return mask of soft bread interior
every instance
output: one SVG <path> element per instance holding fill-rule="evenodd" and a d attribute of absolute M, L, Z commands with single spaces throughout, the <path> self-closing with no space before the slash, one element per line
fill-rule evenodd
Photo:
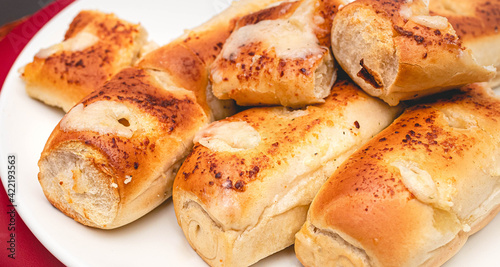
<path fill-rule="evenodd" d="M 78 142 L 74 142 L 59 147 L 40 160 L 39 165 L 40 168 L 39 179 L 45 194 L 49 201 L 62 211 L 81 223 L 92 226 L 104 226 L 112 223 L 117 215 L 120 199 L 116 182 L 109 170 L 105 169 L 99 164 L 102 159 L 98 152 Z"/>
<path fill-rule="evenodd" d="M 116 180 L 116 176 L 108 165 L 104 156 L 92 148 L 80 142 L 70 142 L 61 145 L 46 155 L 42 157 L 39 163 L 40 170 L 39 181 L 48 200 L 57 208 L 70 217 L 85 225 L 106 229 L 112 229 L 129 223 L 144 215 L 162 203 L 172 195 L 172 184 L 184 157 L 179 158 L 172 164 L 166 165 L 163 170 L 159 170 L 158 175 L 143 182 L 142 189 L 133 196 L 123 197 L 123 189 Z"/>
<path fill-rule="evenodd" d="M 376 14 L 374 10 L 367 8 L 359 8 L 353 12 L 348 14 L 344 19 L 338 20 L 334 24 L 332 30 L 332 36 L 342 36 L 342 38 L 332 38 L 332 48 L 335 56 L 339 63 L 348 73 L 358 75 L 350 75 L 353 80 L 358 84 L 366 84 L 362 86 L 371 95 L 378 97 L 383 94 L 383 88 L 387 88 L 394 83 L 398 69 L 398 62 L 395 45 L 393 39 L 393 30 L 390 21 L 382 18 Z"/>
<path fill-rule="evenodd" d="M 237 107 L 234 100 L 231 99 L 227 100 L 219 99 L 213 94 L 212 87 L 211 83 L 208 83 L 206 90 L 206 99 L 207 103 L 210 108 L 211 112 L 211 116 L 213 117 L 212 121 L 217 121 L 223 119 L 232 115 L 237 112 Z"/>
<path fill-rule="evenodd" d="M 323 58 L 321 62 L 314 72 L 314 80 L 315 78 L 314 87 L 314 93 L 318 99 L 323 99 L 327 97 L 330 93 L 330 91 L 337 77 L 337 70 L 332 56 L 330 51 L 328 51 Z"/>

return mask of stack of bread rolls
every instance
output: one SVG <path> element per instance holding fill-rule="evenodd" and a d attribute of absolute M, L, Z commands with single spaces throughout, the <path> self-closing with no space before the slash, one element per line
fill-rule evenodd
<path fill-rule="evenodd" d="M 45 194 L 51 203 L 69 216 L 86 225 L 107 229 L 118 227 L 139 218 L 172 195 L 177 220 L 190 245 L 210 266 L 248 266 L 295 243 L 296 256 L 306 266 L 433 266 L 442 264 L 456 253 L 471 234 L 485 226 L 500 209 L 499 135 L 500 102 L 486 83 L 495 84 L 496 67 L 500 65 L 500 1 L 396 0 L 303 0 L 291 1 L 263 0 L 240 0 L 206 23 L 171 42 L 142 56 L 134 65 L 108 77 L 106 82 L 82 100 L 76 101 L 49 138 L 41 157 L 39 179 Z M 252 107 L 236 114 L 235 103 Z M 28 64 L 23 75 L 27 81 L 30 71 Z M 67 35 L 83 27 L 71 26 Z"/>
<path fill-rule="evenodd" d="M 283 124 L 280 119 L 268 116 L 269 108 L 254 108 L 213 124 L 200 132 L 194 149 L 181 168 L 174 184 L 173 200 L 178 220 L 190 244 L 206 262 L 213 266 L 245 266 L 286 246 L 290 236 L 302 222 L 310 194 L 318 189 L 312 181 L 323 182 L 314 171 L 306 175 L 307 183 L 301 182 L 303 172 L 301 166 L 310 162 L 301 142 L 313 142 L 305 137 L 293 145 L 302 151 L 291 150 L 292 158 L 299 157 L 299 162 L 277 164 L 273 162 L 290 156 L 279 151 L 286 140 L 275 142 L 282 132 L 288 137 L 289 131 L 285 129 L 273 130 Z M 427 180 L 420 177 L 420 169 L 413 163 L 423 152 L 410 148 L 411 153 L 396 144 L 382 143 L 383 147 L 375 153 L 357 157 L 368 166 L 383 162 L 383 154 L 407 155 L 408 161 L 401 159 L 401 172 L 409 176 L 406 183 L 395 181 L 407 189 L 404 197 L 426 203 L 452 203 L 457 198 L 455 209 L 460 210 L 466 201 L 470 210 L 458 216 L 440 206 L 428 222 L 401 224 L 400 239 L 394 239 L 392 231 L 399 224 L 398 213 L 392 204 L 380 208 L 381 212 L 394 213 L 395 218 L 386 216 L 389 223 L 381 222 L 386 230 L 379 234 L 376 218 L 384 215 L 375 213 L 365 220 L 349 214 L 355 202 L 376 202 L 380 196 L 398 190 L 374 187 L 366 197 L 356 200 L 353 194 L 342 199 L 346 204 L 331 212 L 328 208 L 331 202 L 321 201 L 311 210 L 305 225 L 297 236 L 296 253 L 305 266 L 413 266 L 442 264 L 458 250 L 470 234 L 485 225 L 497 211 L 495 161 L 485 160 L 490 172 L 480 178 L 485 182 L 475 190 L 485 193 L 480 200 L 466 188 L 466 184 L 474 179 L 458 168 L 450 157 L 445 164 L 460 185 L 446 185 L 449 191 L 445 197 L 433 184 L 430 174 L 423 175 Z M 495 75 L 494 66 L 476 59 L 475 52 L 462 43 L 452 24 L 444 17 L 429 13 L 428 3 L 421 1 L 357 1 L 340 9 L 333 21 L 331 40 L 334 55 L 345 70 L 369 94 L 379 97 L 391 105 L 460 87 L 467 84 L 489 80 Z M 231 35 L 212 67 L 211 76 L 216 96 L 236 99 L 239 104 L 251 105 L 276 104 L 295 107 L 311 103 L 289 104 L 293 97 L 279 95 L 279 83 L 285 83 L 286 93 L 304 96 L 285 80 L 269 80 L 274 75 L 254 58 L 267 57 L 267 51 L 274 52 L 280 48 L 261 46 L 267 31 L 261 30 L 259 38 L 250 35 L 246 40 L 238 31 Z M 446 106 L 464 106 L 463 99 L 474 99 L 468 105 L 484 106 L 477 111 L 464 109 L 460 112 L 484 118 L 489 109 L 494 109 L 498 101 L 484 86 L 476 84 L 457 92 L 441 95 L 438 102 Z M 359 237 L 371 233 L 377 237 L 367 241 L 377 249 L 367 256 L 359 243 L 339 240 L 335 221 L 345 217 L 345 223 Z M 329 181 L 338 181 L 356 171 L 352 176 L 363 183 L 379 185 L 380 174 L 365 168 L 360 170 L 350 166 L 332 175 Z M 405 240 L 408 234 L 419 231 L 417 225 L 441 221 L 445 225 L 438 229 L 426 228 L 436 234 L 415 233 L 415 240 Z M 328 164 L 318 159 L 316 163 L 323 165 L 321 175 L 330 175 L 345 158 L 349 162 L 357 156 L 341 157 Z M 490 154 L 494 156 L 499 145 L 492 139 L 477 138 L 479 147 L 491 144 Z M 408 127 L 438 130 L 427 118 Z M 332 193 L 330 184 L 325 184 L 319 196 L 336 199 L 340 193 Z M 317 220 L 327 220 L 325 233 L 309 225 Z M 461 129 L 461 118 L 451 113 L 450 124 Z M 246 25 L 239 30 L 251 35 L 253 27 Z M 286 14 L 296 5 L 305 4 L 293 2 L 281 13 Z M 445 135 L 445 131 L 431 132 L 416 135 Z M 412 216 L 423 211 L 405 207 Z M 378 260 L 378 251 L 384 251 L 386 258 Z M 424 165 L 432 164 L 435 158 L 426 158 Z M 272 134 L 273 138 L 260 139 L 264 133 Z M 346 81 L 342 80 L 331 91 L 335 95 L 339 85 Z M 269 119 L 275 123 L 272 129 L 267 126 Z M 320 133 L 314 141 L 324 142 Z M 401 137 L 403 143 L 408 142 L 406 133 Z M 341 143 L 348 145 L 342 138 L 333 137 Z M 415 106 L 416 113 L 423 113 L 422 108 Z M 447 169 L 438 165 L 436 173 Z M 390 127 L 400 128 L 402 124 L 394 123 Z M 257 65 L 263 70 L 248 69 Z M 444 186 L 445 182 L 437 180 L 436 184 Z M 290 179 L 287 175 L 290 171 L 295 174 Z M 293 191 L 297 186 L 304 188 L 300 191 Z M 294 76 L 291 81 L 302 81 Z M 378 119 L 381 112 L 371 118 Z M 444 143 L 451 144 L 454 137 Z M 387 246 L 377 245 L 387 241 Z M 413 101 L 404 104 L 414 106 Z M 328 112 L 341 114 L 338 110 Z M 321 128 L 322 134 L 329 131 Z M 276 147 L 271 154 L 273 143 Z M 388 246 L 400 248 L 392 250 Z"/>
<path fill-rule="evenodd" d="M 289 110 L 284 107 L 272 107 L 252 108 L 220 121 L 213 123 L 198 133 L 195 139 L 195 147 L 182 166 L 174 183 L 173 200 L 178 221 L 191 245 L 206 262 L 213 266 L 246 266 L 293 244 L 295 234 L 304 222 L 309 205 L 323 183 L 350 154 L 392 122 L 400 109 L 391 107 L 379 100 L 369 97 L 350 81 L 343 78 L 333 86 L 330 96 L 325 99 L 325 103 L 297 110 Z"/>
<path fill-rule="evenodd" d="M 32 84 L 27 81 L 27 91 L 33 90 L 54 99 L 63 96 L 71 96 L 69 100 L 65 99 L 63 108 L 74 105 L 52 132 L 39 160 L 39 180 L 45 195 L 52 204 L 70 217 L 83 224 L 97 228 L 110 229 L 124 225 L 141 217 L 171 196 L 173 182 L 177 169 L 191 149 L 195 133 L 203 126 L 217 118 L 225 117 L 235 112 L 233 101 L 220 101 L 212 95 L 208 81 L 208 67 L 218 53 L 214 48 L 206 49 L 206 45 L 222 44 L 234 27 L 234 22 L 240 17 L 263 8 L 277 0 L 259 0 L 255 1 L 244 1 L 232 6 L 205 24 L 188 32 L 171 43 L 145 54 L 135 66 L 122 69 L 101 86 L 97 83 L 75 92 L 72 87 L 66 87 L 59 82 L 53 83 L 51 73 L 61 68 L 46 63 L 58 60 L 66 67 L 66 71 L 83 81 L 88 78 L 86 73 L 98 74 L 108 69 L 107 65 L 95 63 L 93 57 L 100 57 L 101 41 L 97 41 L 76 51 L 65 44 L 80 45 L 82 40 L 66 41 L 47 52 L 43 50 L 25 68 L 23 74 L 24 80 L 32 76 L 49 77 L 48 91 L 41 79 L 35 79 Z M 79 31 L 86 31 L 90 25 L 107 25 L 109 19 L 116 16 L 95 11 L 82 11 L 74 20 L 67 32 L 67 38 Z M 102 38 L 129 45 L 134 43 L 128 39 L 122 40 L 112 32 Z M 111 50 L 117 54 L 106 59 L 119 62 L 128 58 L 128 53 L 124 53 L 121 59 L 119 51 Z M 80 64 L 72 58 L 81 58 L 97 65 Z M 120 25 L 111 29 L 135 32 Z M 32 66 L 47 66 L 35 72 Z M 70 76 L 61 73 L 63 80 Z M 87 94 L 84 99 L 80 99 L 83 93 Z"/>

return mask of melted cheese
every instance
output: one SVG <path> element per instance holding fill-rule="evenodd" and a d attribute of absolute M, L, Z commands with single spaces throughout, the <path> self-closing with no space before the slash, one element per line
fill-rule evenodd
<path fill-rule="evenodd" d="M 224 59 L 234 59 L 233 57 L 238 54 L 241 47 L 254 43 L 261 43 L 269 49 L 274 49 L 277 57 L 285 59 L 304 58 L 311 54 L 323 54 L 324 49 L 318 45 L 318 40 L 313 32 L 300 27 L 290 20 L 266 20 L 253 25 L 247 25 L 237 30 L 230 38 L 224 47 L 222 54 Z"/>
<path fill-rule="evenodd" d="M 408 0 L 403 4 L 402 4 L 400 9 L 399 12 L 400 16 L 404 19 L 409 20 L 414 16 L 427 15 L 429 15 L 429 1 L 427 0 L 418 0 L 414 1 L 412 0 Z"/>
<path fill-rule="evenodd" d="M 410 19 L 412 17 L 413 13 L 411 7 L 407 5 L 402 5 L 399 12 L 401 17 L 405 19 Z"/>
<path fill-rule="evenodd" d="M 289 19 L 265 20 L 259 22 L 255 24 L 243 26 L 234 32 L 226 42 L 222 52 L 222 58 L 229 60 L 234 60 L 242 47 L 253 44 L 261 43 L 263 47 L 269 50 L 274 50 L 278 58 L 287 59 L 294 59 L 305 58 L 309 55 L 320 55 L 324 54 L 325 48 L 320 46 L 313 29 L 314 25 L 313 9 L 311 4 L 315 1 L 305 1 L 294 13 Z"/>
<path fill-rule="evenodd" d="M 411 16 L 410 20 L 420 25 L 428 27 L 434 29 L 445 30 L 448 26 L 448 22 L 447 18 L 440 16 L 435 16 L 420 15 L 416 16 Z"/>
<path fill-rule="evenodd" d="M 85 107 L 81 104 L 79 104 L 72 109 L 65 115 L 60 124 L 60 129 L 63 131 L 92 131 L 101 134 L 111 134 L 128 138 L 130 138 L 139 127 L 140 120 L 134 114 L 127 106 L 121 103 L 110 101 L 97 101 Z M 126 119 L 128 123 L 124 125 L 120 122 L 121 119 Z"/>
<path fill-rule="evenodd" d="M 58 52 L 65 51 L 73 52 L 82 51 L 91 46 L 95 44 L 99 41 L 98 37 L 90 33 L 86 32 L 81 32 L 76 35 L 62 42 L 41 50 L 35 55 L 38 58 L 47 58 L 52 55 Z"/>
<path fill-rule="evenodd" d="M 247 123 L 242 121 L 232 122 L 218 121 L 220 122 L 215 122 L 209 125 L 204 129 L 197 133 L 193 141 L 202 145 L 215 151 L 223 151 L 234 152 L 254 148 L 260 143 L 261 139 L 260 134 L 251 126 Z"/>
<path fill-rule="evenodd" d="M 392 163 L 391 162 L 391 166 L 398 168 L 400 173 L 402 182 L 411 193 L 419 200 L 424 203 L 432 204 L 436 204 L 443 208 L 449 208 L 454 204 L 441 198 L 440 194 L 436 185 L 430 174 L 426 171 L 418 167 L 416 163 L 405 161 L 396 161 Z"/>
<path fill-rule="evenodd" d="M 281 107 L 283 108 L 278 108 L 274 109 L 275 113 L 279 116 L 282 116 L 287 117 L 290 119 L 292 119 L 308 115 L 310 111 L 306 110 L 290 110 L 285 107 Z"/>

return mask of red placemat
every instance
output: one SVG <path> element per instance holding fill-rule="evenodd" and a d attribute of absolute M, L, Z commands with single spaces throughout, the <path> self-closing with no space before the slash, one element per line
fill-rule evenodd
<path fill-rule="evenodd" d="M 37 239 L 30 231 L 16 212 L 7 195 L 2 184 L 0 192 L 0 266 L 11 266 L 15 267 L 20 266 L 55 267 L 64 265 L 51 254 Z M 42 27 L 54 16 L 75 0 L 59 0 L 45 7 L 30 17 L 21 22 L 10 31 L 0 42 L 0 91 L 11 67 L 19 54 L 25 46 L 38 31 Z M 0 168 L 6 167 L 7 162 L 1 162 Z"/>

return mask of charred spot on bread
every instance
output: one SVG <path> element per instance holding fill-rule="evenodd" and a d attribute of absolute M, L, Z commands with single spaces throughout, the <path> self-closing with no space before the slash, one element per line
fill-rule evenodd
<path fill-rule="evenodd" d="M 379 76 L 375 74 L 374 75 L 373 71 L 364 64 L 364 59 L 360 60 L 361 69 L 357 74 L 357 76 L 361 78 L 366 82 L 373 86 L 374 88 L 378 89 L 383 88 L 383 84 L 380 78 L 374 76 Z"/>
<path fill-rule="evenodd" d="M 393 27 L 396 32 L 401 35 L 410 37 L 413 36 L 413 32 L 405 30 L 404 28 L 397 25 L 394 25 Z"/>

